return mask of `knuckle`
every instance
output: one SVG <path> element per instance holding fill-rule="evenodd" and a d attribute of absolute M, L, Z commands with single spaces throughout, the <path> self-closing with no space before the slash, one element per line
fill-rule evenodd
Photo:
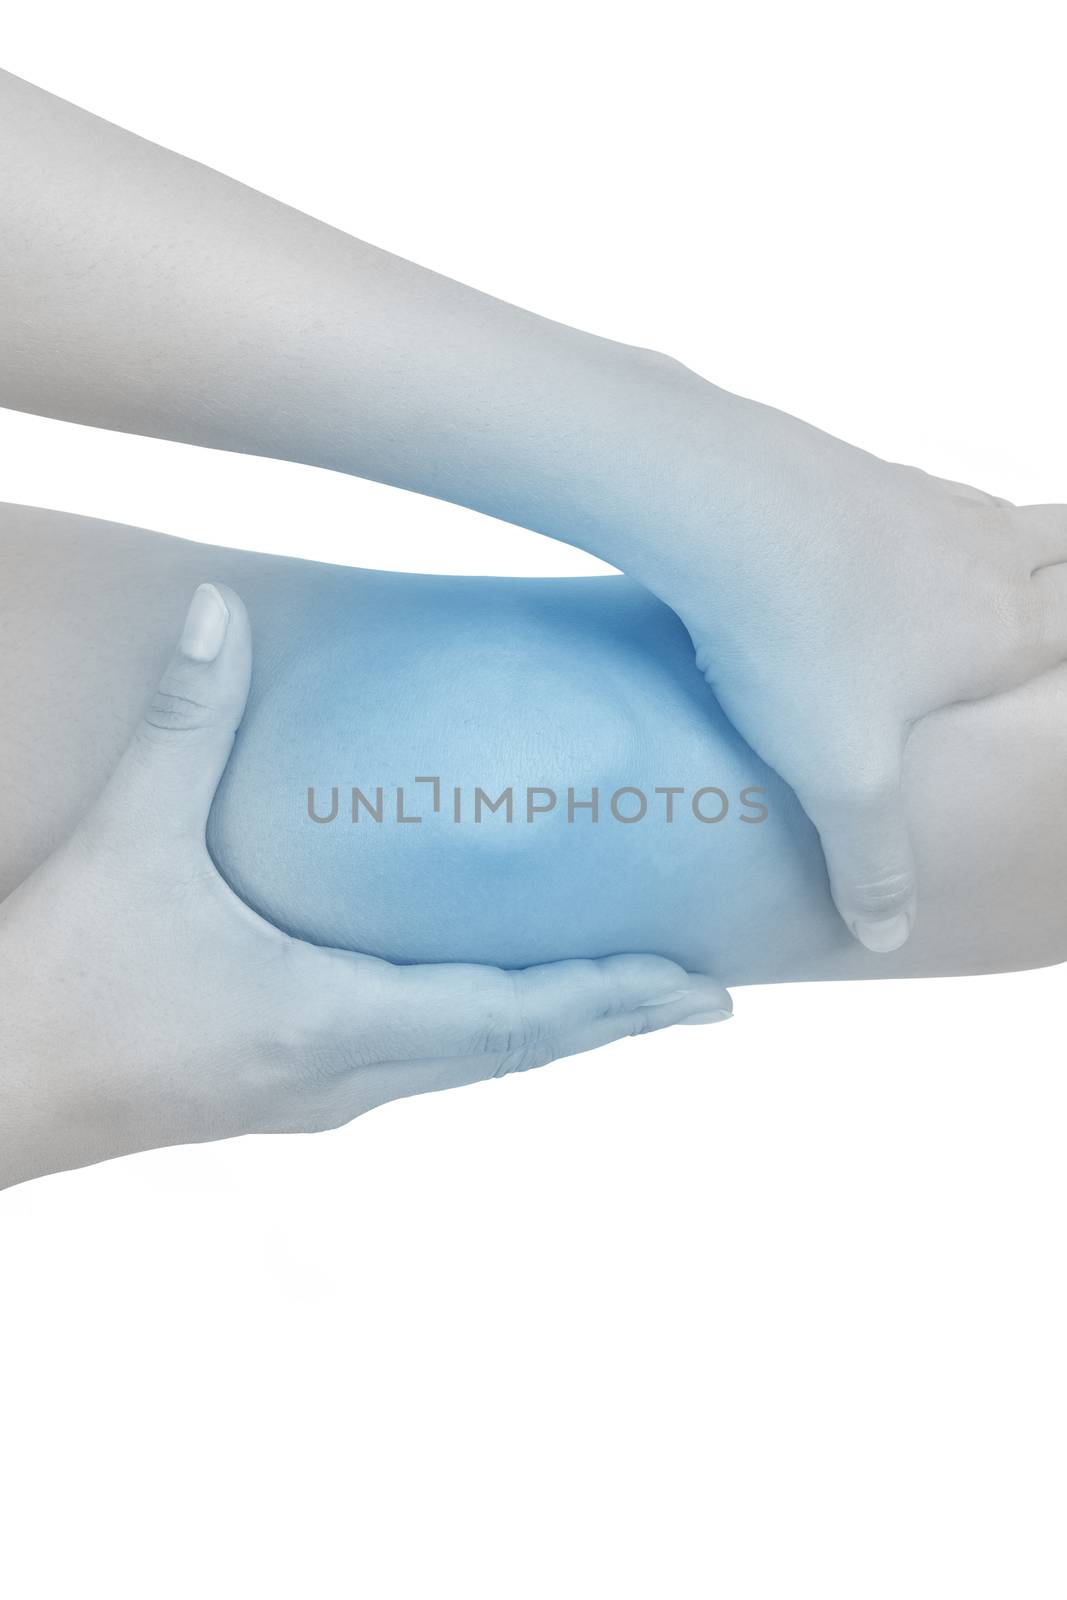
<path fill-rule="evenodd" d="M 278 974 L 279 984 L 273 999 L 263 994 L 264 1014 L 268 1014 L 273 1057 L 291 1088 L 302 1094 L 320 1085 L 334 1083 L 377 1059 L 372 1036 L 362 1037 L 353 1023 L 352 1007 L 331 979 L 327 963 L 318 963 L 314 975 L 307 970 L 299 944 L 294 949 L 295 961 L 288 961 Z"/>
<path fill-rule="evenodd" d="M 877 878 L 864 880 L 849 887 L 847 897 L 850 907 L 861 915 L 879 916 L 889 914 L 904 909 L 910 901 L 913 887 L 911 873 L 900 868 Z"/>
<path fill-rule="evenodd" d="M 887 767 L 885 759 L 857 756 L 839 764 L 838 769 L 821 785 L 809 804 L 801 794 L 802 803 L 819 826 L 845 827 L 852 818 L 885 811 L 896 803 L 900 794 L 900 780 L 898 772 Z"/>
<path fill-rule="evenodd" d="M 530 1011 L 528 994 L 520 974 L 501 970 L 500 979 L 493 982 L 494 993 L 483 1008 L 474 1028 L 473 1042 L 475 1053 L 492 1056 L 521 1057 L 525 1052 L 538 1046 L 541 1038 L 541 1028 L 537 1017 Z"/>
<path fill-rule="evenodd" d="M 494 1077 L 499 1078 L 540 1068 L 556 1058 L 557 1050 L 552 1044 L 546 1041 L 527 1044 L 502 1055 L 493 1073 Z"/>
<path fill-rule="evenodd" d="M 996 627 L 1000 636 L 1012 650 L 1022 647 L 1039 646 L 1043 637 L 1046 615 L 1039 588 L 1027 574 L 1024 578 L 998 586 L 993 596 L 992 605 Z"/>
<path fill-rule="evenodd" d="M 213 719 L 213 708 L 192 693 L 185 692 L 190 686 L 169 678 L 164 678 L 146 709 L 143 720 L 143 728 L 169 734 L 195 731 L 209 725 Z"/>
<path fill-rule="evenodd" d="M 587 998 L 587 1016 L 589 1020 L 600 1020 L 629 1010 L 632 1006 L 642 1004 L 645 998 L 659 984 L 665 992 L 684 987 L 688 981 L 686 971 L 665 957 L 629 954 L 620 954 L 585 963 L 588 970 L 584 991 Z"/>
<path fill-rule="evenodd" d="M 1040 671 L 1051 661 L 1062 659 L 1064 652 L 1064 642 L 1067 637 L 1063 599 L 1049 590 L 1043 590 L 1039 584 L 1033 582 L 1030 587 L 1036 590 L 1034 619 L 1032 623 L 1030 641 L 1033 649 L 1035 664 Z"/>
<path fill-rule="evenodd" d="M 625 991 L 631 963 L 625 955 L 597 960 L 586 958 L 575 958 L 568 966 L 576 991 L 587 1006 L 590 1017 L 604 1016 L 616 1009 Z"/>

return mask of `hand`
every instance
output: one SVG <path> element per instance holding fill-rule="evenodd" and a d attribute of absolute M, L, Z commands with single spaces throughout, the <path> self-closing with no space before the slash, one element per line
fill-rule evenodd
<path fill-rule="evenodd" d="M 1067 510 L 1020 507 L 875 458 L 773 409 L 727 394 L 668 358 L 565 328 L 374 249 L 0 74 L 4 249 L 0 259 L 0 403 L 45 414 L 347 471 L 455 502 L 584 547 L 640 580 L 683 618 L 715 694 L 744 737 L 792 786 L 823 839 L 831 891 L 847 927 L 872 951 L 890 951 L 906 941 L 916 914 L 915 875 L 902 774 L 907 736 L 917 720 L 950 704 L 1001 693 L 1056 665 L 1067 652 Z"/>
<path fill-rule="evenodd" d="M 243 604 L 230 590 L 205 585 L 196 593 L 180 644 L 140 725 L 103 795 L 66 843 L 0 906 L 0 1184 L 152 1147 L 247 1134 L 332 1128 L 389 1099 L 497 1076 L 678 1022 L 720 1020 L 731 1006 L 721 986 L 655 956 L 624 955 L 510 971 L 466 965 L 410 967 L 297 942 L 259 918 L 227 888 L 207 854 L 206 819 L 246 703 L 251 667 L 250 630 Z"/>
<path fill-rule="evenodd" d="M 834 900 L 848 928 L 870 950 L 887 953 L 905 943 L 916 915 L 916 883 L 902 771 L 907 737 L 918 719 L 954 703 L 996 695 L 1047 671 L 1067 657 L 1067 507 L 1017 506 L 976 490 L 880 460 L 772 409 L 726 394 L 662 357 L 644 365 L 644 427 L 655 430 L 656 454 L 637 495 L 638 521 L 619 554 L 601 550 L 648 586 L 680 615 L 696 646 L 698 662 L 726 713 L 755 750 L 791 785 L 822 838 Z"/>

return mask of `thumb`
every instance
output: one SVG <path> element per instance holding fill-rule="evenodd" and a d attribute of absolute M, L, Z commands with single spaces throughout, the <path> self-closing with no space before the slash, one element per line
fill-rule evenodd
<path fill-rule="evenodd" d="M 238 595 L 223 585 L 203 584 L 194 593 L 179 642 L 125 751 L 90 818 L 95 828 L 118 824 L 121 839 L 163 837 L 170 845 L 183 840 L 203 843 L 208 814 L 245 709 L 251 674 L 251 635 L 247 613 Z"/>
<path fill-rule="evenodd" d="M 848 930 L 865 948 L 879 955 L 896 951 L 909 939 L 917 912 L 914 856 L 903 796 L 899 757 L 884 764 L 875 780 L 844 794 L 800 796 L 801 802 L 818 831 L 826 859 L 832 897 Z"/>

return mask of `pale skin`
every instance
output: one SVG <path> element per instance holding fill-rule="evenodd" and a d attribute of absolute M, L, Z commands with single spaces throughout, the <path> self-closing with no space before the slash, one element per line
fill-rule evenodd
<path fill-rule="evenodd" d="M 719 984 L 656 956 L 622 956 L 506 971 L 473 965 L 406 966 L 300 942 L 255 915 L 220 878 L 204 842 L 208 813 L 244 710 L 251 672 L 251 636 L 243 603 L 227 586 L 198 587 L 180 641 L 102 792 L 67 838 L 0 906 L 0 968 L 4 986 L 0 1022 L 0 1186 L 158 1146 L 257 1133 L 312 1131 L 337 1125 L 388 1100 L 501 1075 L 677 1022 L 724 1020 L 730 1001 Z M 76 671 L 67 684 L 71 701 L 86 687 Z M 97 703 L 101 725 L 109 721 L 107 704 Z"/>
<path fill-rule="evenodd" d="M 370 572 L 215 548 L 51 512 L 0 506 L 0 702 L 9 708 L 0 756 L 0 894 L 16 885 L 77 825 L 120 758 L 165 661 L 191 587 L 208 574 L 247 597 L 257 649 L 249 707 L 208 823 L 208 846 L 225 880 L 269 922 L 303 939 L 400 961 L 489 962 L 506 968 L 645 948 L 731 984 L 977 973 L 1058 962 L 1067 952 L 1063 884 L 1067 876 L 1067 667 L 998 698 L 949 709 L 917 730 L 907 756 L 918 852 L 929 891 L 923 924 L 899 952 L 876 956 L 850 939 L 833 911 L 817 838 L 793 795 L 752 753 L 707 696 L 680 624 L 667 609 L 625 578 L 554 580 L 465 579 Z M 471 793 L 551 785 L 559 805 L 528 824 L 522 809 L 473 821 Z M 668 825 L 660 786 L 719 785 L 732 804 L 720 824 L 700 824 L 682 796 Z M 419 825 L 398 824 L 390 792 L 381 823 L 351 820 L 348 787 L 406 785 L 405 814 L 422 814 Z M 608 798 L 621 785 L 642 790 L 650 801 L 647 820 L 630 826 L 612 818 Z M 327 826 L 311 822 L 305 800 L 310 783 L 326 816 L 333 784 L 340 790 L 338 817 Z M 761 789 L 768 816 L 753 826 L 739 798 L 749 786 Z M 444 792 L 440 813 L 412 778 L 437 772 Z M 601 794 L 596 824 L 587 809 L 566 817 L 567 786 L 582 800 Z M 461 823 L 453 821 L 452 786 L 465 794 Z"/>
<path fill-rule="evenodd" d="M 755 751 L 791 786 L 820 833 L 834 900 L 847 929 L 873 952 L 899 949 L 921 915 L 905 754 L 917 728 L 949 707 L 999 696 L 1058 665 L 1067 653 L 1067 514 L 1062 507 L 1025 507 L 873 457 L 790 416 L 714 387 L 673 359 L 568 329 L 402 261 L 5 75 L 0 77 L 0 208 L 5 234 L 0 260 L 0 404 L 90 424 L 317 464 L 451 500 L 580 546 L 622 568 L 678 613 L 719 703 Z"/>
<path fill-rule="evenodd" d="M 790 418 L 717 390 L 672 360 L 559 327 L 375 250 L 0 74 L 4 251 L 0 253 L 0 403 L 84 422 L 312 462 L 441 496 L 568 540 L 623 566 L 678 611 L 722 706 L 799 794 L 822 834 L 834 897 L 849 930 L 873 951 L 900 950 L 915 920 L 914 874 L 900 766 L 907 736 L 962 700 L 988 703 L 1062 659 L 1064 518 L 1061 508 L 1021 508 L 866 456 Z M 0 909 L 7 1004 L 0 1015 L 5 1137 L 0 1169 L 5 1182 L 157 1144 L 271 1129 L 332 1125 L 386 1098 L 505 1071 L 679 1020 L 718 1020 L 730 1005 L 719 985 L 647 956 L 565 963 L 517 974 L 469 964 L 430 972 L 302 943 L 252 913 L 214 871 L 203 830 L 234 729 L 249 653 L 242 603 L 224 584 L 209 592 L 227 624 L 211 659 L 178 650 L 142 723 L 123 710 L 141 680 L 104 683 L 92 704 L 102 740 L 133 734 L 103 795 Z M 1047 906 L 1018 923 L 1004 892 L 1020 889 L 1018 851 L 1002 884 L 992 947 L 952 918 L 973 915 L 990 878 L 976 851 L 934 855 L 920 832 L 932 868 L 926 934 L 884 971 L 967 970 L 1058 958 L 1058 924 Z M 528 943 L 551 944 L 559 929 L 512 916 L 482 925 L 481 942 L 511 968 Z M 720 932 L 701 963 L 752 977 L 751 949 Z M 868 958 L 803 940 L 810 976 Z M 60 692 L 69 704 L 93 681 L 90 661 L 70 662 Z M 124 612 L 116 624 L 151 655 L 161 639 Z M 816 896 L 790 925 L 828 928 Z M 233 798 L 216 811 L 214 846 L 225 845 Z M 584 937 L 613 938 L 585 909 Z M 4 870 L 21 880 L 21 837 Z M 770 950 L 788 977 L 790 949 Z"/>
<path fill-rule="evenodd" d="M 1067 858 L 1062 791 L 1067 762 L 1067 668 L 1008 694 L 928 718 L 908 751 L 918 850 L 929 891 L 923 924 L 897 953 L 874 956 L 849 939 L 832 908 L 816 837 L 794 798 L 708 705 L 678 620 L 628 580 L 452 580 L 341 569 L 208 547 L 25 507 L 0 507 L 0 703 L 6 707 L 0 771 L 0 1179 L 5 1184 L 157 1145 L 332 1126 L 392 1098 L 487 1078 L 675 1023 L 725 1019 L 731 1002 L 709 970 L 734 983 L 988 971 L 1060 961 L 1067 951 L 1062 894 Z M 765 789 L 767 823 L 704 829 L 681 810 L 674 826 L 567 825 L 558 814 L 525 830 L 461 826 L 319 828 L 304 813 L 305 782 L 408 780 L 424 760 L 458 782 L 575 784 L 583 798 L 596 786 L 720 783 L 734 798 L 750 783 Z M 167 664 L 188 593 L 210 570 L 228 623 L 216 658 L 203 618 Z M 230 582 L 251 596 L 258 650 L 249 711 L 216 797 L 247 689 L 250 661 L 246 613 Z M 644 945 L 662 956 L 588 957 Z"/>

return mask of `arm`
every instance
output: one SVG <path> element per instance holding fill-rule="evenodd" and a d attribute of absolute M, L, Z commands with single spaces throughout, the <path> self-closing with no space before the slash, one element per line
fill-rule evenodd
<path fill-rule="evenodd" d="M 4 249 L 0 256 L 0 403 L 89 423 L 242 451 L 281 455 L 439 496 L 579 545 L 627 570 L 682 617 L 717 698 L 755 750 L 792 785 L 824 841 L 833 896 L 847 926 L 873 950 L 889 951 L 906 940 L 915 917 L 915 869 L 902 775 L 905 744 L 916 723 L 942 707 L 1003 692 L 1056 664 L 1067 651 L 1067 517 L 1060 508 L 1022 508 L 871 457 L 787 415 L 718 389 L 671 360 L 565 328 L 390 256 L 5 75 L 0 78 Z"/>
<path fill-rule="evenodd" d="M 0 255 L 0 405 L 94 425 L 331 468 L 454 501 L 578 544 L 592 529 L 619 464 L 610 419 L 618 412 L 617 444 L 636 431 L 642 389 L 632 371 L 663 359 L 561 326 L 368 245 L 169 150 L 163 149 L 7 74 L 0 72 L 0 190 L 4 247 Z"/>

